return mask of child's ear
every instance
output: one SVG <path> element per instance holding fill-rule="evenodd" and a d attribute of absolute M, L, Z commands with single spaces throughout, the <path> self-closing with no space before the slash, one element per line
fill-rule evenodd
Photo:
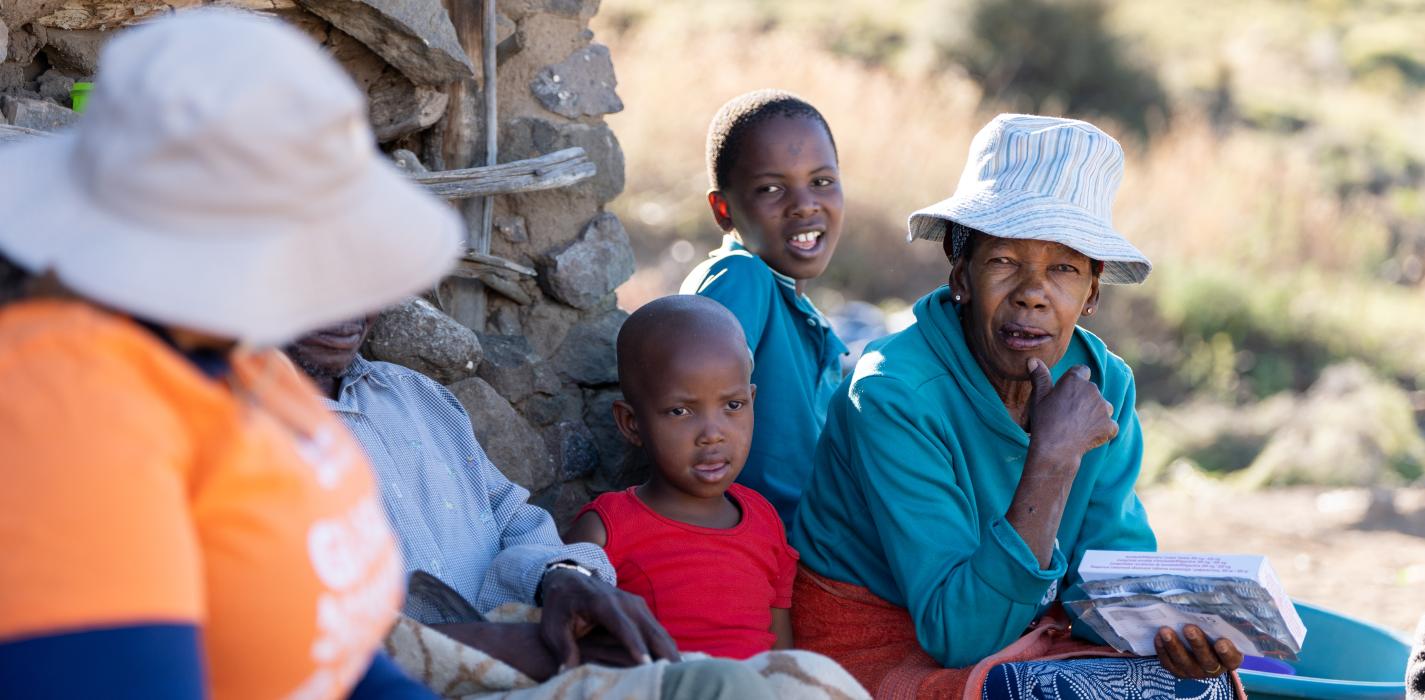
<path fill-rule="evenodd" d="M 730 213 L 730 206 L 726 196 L 718 190 L 710 190 L 707 195 L 709 204 L 713 215 L 719 227 L 725 232 L 730 232 L 735 228 Z"/>
<path fill-rule="evenodd" d="M 630 443 L 636 447 L 643 447 L 642 441 L 639 433 L 636 416 L 630 404 L 624 400 L 615 400 L 612 405 L 612 410 L 615 423 L 623 437 Z"/>

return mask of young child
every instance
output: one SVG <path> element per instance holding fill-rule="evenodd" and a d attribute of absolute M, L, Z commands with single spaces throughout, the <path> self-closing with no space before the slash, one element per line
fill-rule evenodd
<path fill-rule="evenodd" d="M 602 545 L 616 570 L 620 588 L 640 596 L 683 651 L 698 651 L 721 657 L 742 658 L 792 645 L 789 609 L 797 559 L 774 508 L 753 490 L 733 483 L 744 465 L 753 433 L 753 400 L 757 389 L 750 381 L 752 365 L 740 325 L 728 310 L 712 301 L 688 294 L 662 298 L 640 308 L 626 320 L 617 338 L 619 377 L 625 400 L 614 402 L 614 418 L 625 439 L 647 453 L 654 467 L 647 483 L 601 496 L 583 509 L 565 539 Z"/>
<path fill-rule="evenodd" d="M 761 387 L 761 398 L 751 450 L 739 482 L 758 491 L 773 504 L 784 522 L 789 522 L 811 472 L 811 460 L 831 396 L 841 380 L 840 356 L 848 351 L 804 293 L 807 282 L 821 275 L 830 261 L 841 232 L 843 206 L 836 147 L 827 122 L 813 106 L 787 92 L 763 90 L 736 97 L 721 108 L 709 127 L 707 158 L 711 189 L 707 196 L 714 218 L 726 234 L 723 245 L 689 274 L 680 292 L 710 297 L 729 308 L 741 324 L 755 359 L 752 381 Z"/>

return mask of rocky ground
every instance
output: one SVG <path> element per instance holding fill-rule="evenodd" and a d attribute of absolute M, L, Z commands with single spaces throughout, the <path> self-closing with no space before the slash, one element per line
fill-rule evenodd
<path fill-rule="evenodd" d="M 1328 489 L 1307 486 L 1243 492 L 1203 478 L 1187 475 L 1141 491 L 1162 550 L 1225 553 L 1254 553 L 1267 555 L 1289 593 L 1297 598 L 1402 632 L 1412 631 L 1425 611 L 1425 489 Z"/>

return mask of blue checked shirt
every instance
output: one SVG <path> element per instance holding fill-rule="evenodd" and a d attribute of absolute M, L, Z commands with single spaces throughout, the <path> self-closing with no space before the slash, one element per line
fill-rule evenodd
<path fill-rule="evenodd" d="M 589 543 L 563 545 L 549 512 L 527 503 L 528 491 L 508 480 L 490 461 L 474 436 L 468 413 L 448 390 L 420 373 L 400 366 L 357 357 L 342 379 L 337 401 L 326 402 L 353 432 L 374 467 L 385 509 L 399 543 L 407 573 L 420 569 L 440 578 L 483 612 L 510 601 L 533 604 L 536 590 L 548 563 L 569 560 L 588 568 L 612 586 L 615 582 L 615 573 L 602 549 Z M 408 599 L 405 613 L 425 624 L 448 623 L 434 610 Z"/>

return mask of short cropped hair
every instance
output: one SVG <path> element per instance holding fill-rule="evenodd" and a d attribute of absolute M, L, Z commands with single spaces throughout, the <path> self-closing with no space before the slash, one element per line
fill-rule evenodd
<path fill-rule="evenodd" d="M 729 174 L 735 166 L 743 142 L 756 126 L 778 117 L 810 119 L 821 125 L 825 131 L 833 149 L 833 154 L 837 154 L 835 141 L 828 124 L 822 114 L 812 105 L 793 94 L 782 90 L 764 89 L 743 94 L 732 99 L 721 107 L 710 123 L 706 147 L 707 166 L 710 183 L 715 189 L 722 190 L 728 187 Z"/>

